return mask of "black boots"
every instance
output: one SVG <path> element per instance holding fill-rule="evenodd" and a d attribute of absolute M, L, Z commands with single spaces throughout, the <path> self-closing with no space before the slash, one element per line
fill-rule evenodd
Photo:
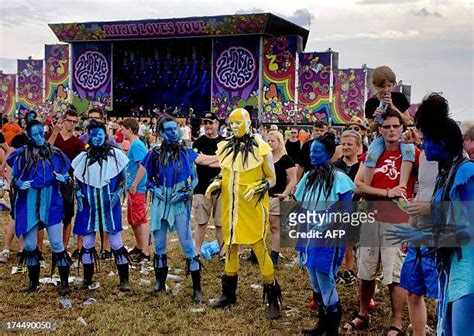
<path fill-rule="evenodd" d="M 88 289 L 88 286 L 92 285 L 92 278 L 94 274 L 94 261 L 97 261 L 98 256 L 95 247 L 90 248 L 86 249 L 87 248 L 82 247 L 79 254 L 78 260 L 82 262 L 82 257 L 85 253 L 90 255 L 90 259 L 92 262 L 88 264 L 83 263 L 84 272 L 84 276 L 82 286 L 81 284 L 80 289 Z"/>
<path fill-rule="evenodd" d="M 119 275 L 120 281 L 119 290 L 123 292 L 128 292 L 132 289 L 129 282 L 129 265 L 130 261 L 129 257 L 128 252 L 123 245 L 120 249 L 116 250 L 112 250 L 117 268 Z M 121 258 L 126 260 L 128 263 L 121 263 Z"/>
<path fill-rule="evenodd" d="M 201 264 L 199 260 L 199 256 L 196 256 L 192 259 L 187 258 L 186 260 L 187 268 L 187 274 L 191 274 L 193 285 L 193 301 L 196 303 L 204 303 L 204 299 L 201 288 L 201 277 L 200 272 L 201 268 Z M 199 266 L 198 270 L 192 271 L 190 270 L 191 264 L 192 261 L 196 261 L 199 265 Z"/>
<path fill-rule="evenodd" d="M 281 317 L 280 311 L 280 307 L 282 296 L 281 289 L 276 279 L 275 278 L 273 284 L 264 284 L 263 298 L 267 305 L 267 311 L 266 316 L 270 319 L 277 319 Z"/>
<path fill-rule="evenodd" d="M 70 265 L 72 264 L 72 260 L 66 250 L 58 253 L 53 252 L 52 257 L 52 274 L 57 265 L 60 277 L 60 289 L 59 291 L 61 296 L 67 295 L 70 291 L 68 283 L 69 274 L 70 270 Z"/>
<path fill-rule="evenodd" d="M 39 261 L 41 257 L 41 253 L 37 247 L 34 251 L 23 251 L 23 252 L 20 258 L 20 265 L 26 261 L 28 263 L 37 263 L 32 266 L 27 266 L 28 269 L 29 283 L 27 287 L 21 289 L 22 292 L 33 293 L 38 289 L 39 284 L 40 266 Z"/>
<path fill-rule="evenodd" d="M 156 280 L 156 282 L 154 286 L 148 293 L 162 292 L 166 291 L 166 284 L 165 284 L 168 272 L 167 260 L 167 256 L 166 254 L 160 255 L 155 254 L 154 257 L 154 268 Z M 162 265 L 160 268 L 160 259 L 162 261 Z"/>
<path fill-rule="evenodd" d="M 343 311 L 339 300 L 336 304 L 326 307 L 319 303 L 318 310 L 318 322 L 314 327 L 310 328 L 304 328 L 302 331 L 303 334 L 316 335 L 335 336 L 339 335 L 339 327 L 341 320 Z"/>
<path fill-rule="evenodd" d="M 222 278 L 222 293 L 221 297 L 211 304 L 211 307 L 216 308 L 223 308 L 236 303 L 236 292 L 238 279 L 238 275 L 230 276 L 224 275 Z"/>

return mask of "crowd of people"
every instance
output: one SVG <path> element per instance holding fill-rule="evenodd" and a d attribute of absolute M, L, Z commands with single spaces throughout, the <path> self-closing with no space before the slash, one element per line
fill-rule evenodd
<path fill-rule="evenodd" d="M 23 128 L 10 116 L 2 129 L 0 152 L 1 178 L 9 192 L 11 219 L 8 223 L 0 262 L 5 264 L 11 257 L 12 240 L 17 236 L 20 262 L 27 266 L 29 282 L 23 291 L 37 292 L 44 250 L 43 243 L 45 229 L 51 242 L 53 272 L 57 266 L 60 278 L 60 296 L 66 296 L 70 291 L 68 280 L 72 258 L 83 264 L 84 279 L 81 288 L 87 290 L 91 286 L 98 259 L 114 258 L 119 278 L 119 291 L 130 292 L 129 267 L 131 263 L 152 263 L 157 281 L 149 293 L 165 292 L 169 265 L 167 250 L 167 233 L 176 231 L 193 285 L 192 302 L 205 304 L 201 281 L 201 253 L 208 225 L 212 219 L 219 248 L 218 258 L 223 261 L 222 294 L 209 305 L 216 309 L 235 305 L 242 245 L 251 246 L 249 259 L 258 264 L 262 275 L 266 314 L 269 319 L 279 319 L 283 284 L 276 279 L 281 249 L 280 239 L 286 219 L 281 202 L 293 200 L 299 205 L 292 211 L 324 213 L 375 211 L 374 221 L 361 224 L 354 238 L 337 244 L 330 239 L 299 238 L 295 243 L 300 265 L 305 269 L 312 287 L 312 301 L 308 304 L 318 312 L 316 324 L 300 331 L 305 334 L 327 335 L 364 330 L 370 325 L 369 308 L 373 306 L 377 276 L 388 288 L 392 315 L 387 335 L 404 335 L 403 312 L 407 303 L 414 335 L 426 335 L 427 314 L 424 296 L 437 299 L 437 332 L 444 335 L 472 335 L 474 331 L 468 312 L 474 311 L 474 277 L 468 275 L 474 270 L 473 209 L 467 205 L 474 197 L 474 124 L 467 124 L 462 130 L 450 116 L 447 100 L 436 92 L 425 97 L 413 119 L 407 112 L 409 105 L 403 94 L 392 92 L 396 79 L 392 70 L 384 65 L 374 70 L 373 79 L 376 95 L 366 102 L 366 118 L 353 117 L 349 123 L 337 131 L 321 121 L 315 123 L 310 132 L 297 126 L 281 129 L 277 125 L 255 129 L 246 109 L 236 108 L 224 123 L 211 113 L 204 114 L 198 136 L 194 137 L 188 121 L 181 122 L 166 114 L 146 122 L 133 117 L 107 122 L 101 109 L 91 108 L 81 122 L 76 110 L 70 109 L 56 122 L 45 123 L 35 112 L 26 113 Z M 352 286 L 359 282 L 359 304 L 352 319 L 342 323 L 343 310 L 335 284 Z M 126 250 L 122 238 L 122 199 L 127 199 L 126 222 L 131 226 L 135 240 L 134 249 Z M 340 223 L 318 223 L 307 220 L 299 224 L 299 233 L 345 227 Z M 271 248 L 267 248 L 267 231 L 270 230 Z M 71 246 L 71 233 L 77 237 L 75 246 Z M 98 231 L 101 250 L 96 248 Z M 154 240 L 153 259 L 149 250 Z"/>

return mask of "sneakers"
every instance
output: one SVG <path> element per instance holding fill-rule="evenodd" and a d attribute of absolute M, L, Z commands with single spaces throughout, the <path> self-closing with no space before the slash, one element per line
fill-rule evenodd
<path fill-rule="evenodd" d="M 113 259 L 112 252 L 107 250 L 105 250 L 101 252 L 101 259 L 104 260 L 111 260 Z"/>
<path fill-rule="evenodd" d="M 150 261 L 150 256 L 148 255 L 143 254 L 145 253 L 140 253 L 138 260 L 140 264 L 148 264 Z"/>
<path fill-rule="evenodd" d="M 336 282 L 338 284 L 342 284 L 345 286 L 351 286 L 355 284 L 357 280 L 355 273 L 351 270 L 347 270 L 343 271 L 339 271 L 337 275 Z"/>
<path fill-rule="evenodd" d="M 0 263 L 7 263 L 9 258 L 10 253 L 9 250 L 3 250 L 0 255 Z"/>

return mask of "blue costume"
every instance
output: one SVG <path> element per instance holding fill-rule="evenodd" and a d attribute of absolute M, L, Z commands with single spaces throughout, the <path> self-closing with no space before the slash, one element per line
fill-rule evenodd
<path fill-rule="evenodd" d="M 190 214 L 192 191 L 197 184 L 197 176 L 194 162 L 198 155 L 190 148 L 179 144 L 179 130 L 176 123 L 172 118 L 165 117 L 160 120 L 159 127 L 163 142 L 161 146 L 153 148 L 141 161 L 141 165 L 147 170 L 147 188 L 153 192 L 153 198 L 150 211 L 151 215 L 150 229 L 155 239 L 154 268 L 157 282 L 151 292 L 166 291 L 165 283 L 168 271 L 166 248 L 167 232 L 177 231 L 179 240 L 187 261 L 187 274 L 191 273 L 193 281 L 194 301 L 203 302 L 200 283 L 200 262 L 195 252 L 195 248 L 191 230 L 191 218 Z"/>
<path fill-rule="evenodd" d="M 330 246 L 335 244 L 329 238 L 311 238 L 299 239 L 296 248 L 300 255 L 300 263 L 305 266 L 311 281 L 315 298 L 318 302 L 318 322 L 313 328 L 303 328 L 303 334 L 321 334 L 325 332 L 336 335 L 342 315 L 342 309 L 336 289 L 336 277 L 338 269 L 342 262 L 345 250 L 344 246 Z M 335 140 L 333 134 L 325 134 L 312 143 L 310 155 L 311 164 L 315 167 L 305 174 L 297 186 L 295 198 L 299 203 L 303 212 L 309 211 L 321 214 L 337 213 L 336 206 L 345 205 L 352 200 L 352 191 L 357 187 L 348 176 L 331 165 L 330 161 L 335 149 Z M 316 220 L 316 222 L 307 221 L 299 224 L 299 233 L 309 233 L 316 230 L 323 235 L 333 229 L 335 224 L 328 221 Z"/>
<path fill-rule="evenodd" d="M 26 262 L 30 280 L 29 286 L 23 290 L 31 293 L 38 288 L 40 268 L 39 262 L 41 254 L 37 247 L 37 237 L 38 229 L 46 227 L 51 243 L 53 253 L 52 264 L 52 273 L 57 265 L 61 280 L 61 294 L 65 296 L 69 292 L 68 283 L 69 268 L 71 261 L 64 247 L 62 236 L 63 202 L 60 190 L 60 183 L 69 183 L 68 170 L 70 166 L 70 162 L 66 155 L 56 148 L 45 142 L 43 126 L 36 120 L 28 122 L 27 129 L 29 140 L 28 144 L 16 150 L 8 157 L 7 162 L 12 168 L 12 182 L 13 196 L 12 205 L 15 222 L 15 230 L 18 237 L 24 236 L 25 249 L 19 262 Z"/>
<path fill-rule="evenodd" d="M 97 258 L 97 253 L 95 247 L 95 234 L 98 230 L 101 234 L 106 231 L 108 236 L 119 274 L 121 291 L 130 291 L 129 276 L 129 260 L 128 253 L 123 244 L 121 235 L 122 227 L 120 198 L 124 191 L 126 179 L 126 166 L 128 162 L 128 158 L 121 150 L 109 145 L 106 140 L 105 126 L 93 120 L 88 126 L 89 144 L 87 151 L 79 154 L 72 162 L 73 172 L 76 182 L 76 194 L 78 206 L 73 233 L 84 236 L 83 245 L 79 255 L 84 267 L 84 280 L 81 288 L 86 289 L 91 285 L 94 272 L 94 262 Z"/>

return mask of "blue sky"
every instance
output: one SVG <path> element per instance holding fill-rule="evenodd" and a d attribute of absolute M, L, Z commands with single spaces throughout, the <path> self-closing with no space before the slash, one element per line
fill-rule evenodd
<path fill-rule="evenodd" d="M 389 65 L 403 82 L 412 85 L 412 102 L 420 101 L 424 95 L 432 91 L 442 92 L 449 100 L 453 116 L 459 120 L 474 120 L 474 32 L 473 5 L 470 0 L 328 0 L 256 1 L 171 1 L 109 0 L 97 1 L 1 0 L 0 5 L 0 68 L 7 72 L 16 72 L 16 59 L 44 57 L 44 45 L 58 42 L 47 23 L 68 22 L 101 21 L 198 16 L 256 12 L 272 12 L 311 30 L 305 51 L 323 51 L 329 48 L 339 52 L 339 64 L 341 68 L 350 67 Z"/>

